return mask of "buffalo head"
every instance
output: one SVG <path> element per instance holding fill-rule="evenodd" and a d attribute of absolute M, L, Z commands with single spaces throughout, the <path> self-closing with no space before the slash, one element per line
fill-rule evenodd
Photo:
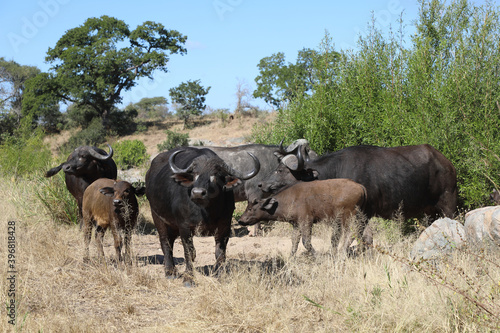
<path fill-rule="evenodd" d="M 244 226 L 253 225 L 261 221 L 266 221 L 274 219 L 274 214 L 276 210 L 278 205 L 278 201 L 273 197 L 269 197 L 262 199 L 256 199 L 248 203 L 247 208 L 238 221 L 239 224 Z"/>
<path fill-rule="evenodd" d="M 270 193 L 276 193 L 280 190 L 299 181 L 311 181 L 318 178 L 318 174 L 315 170 L 307 169 L 306 164 L 309 160 L 309 155 L 302 145 L 298 145 L 284 149 L 281 141 L 278 152 L 275 152 L 275 156 L 279 159 L 279 164 L 275 171 L 268 175 L 269 176 L 257 185 L 263 192 Z"/>
<path fill-rule="evenodd" d="M 67 161 L 58 166 L 53 168 L 46 172 L 45 176 L 50 177 L 58 173 L 61 169 L 67 174 L 78 176 L 92 175 L 99 172 L 99 165 L 103 162 L 111 160 L 113 153 L 113 149 L 108 145 L 109 149 L 109 153 L 107 153 L 101 149 L 89 146 L 80 146 L 73 151 L 68 158 Z"/>
<path fill-rule="evenodd" d="M 247 175 L 231 168 L 221 159 L 217 156 L 211 156 L 201 155 L 197 157 L 185 168 L 178 167 L 174 161 L 177 155 L 184 150 L 178 150 L 171 154 L 169 158 L 169 164 L 173 173 L 172 177 L 177 184 L 190 188 L 190 199 L 197 204 L 204 207 L 208 206 L 211 200 L 219 195 L 220 190 L 227 191 L 231 190 L 238 185 L 241 184 L 241 180 L 246 180 L 255 176 L 260 171 L 260 162 L 253 154 L 248 153 L 253 160 L 254 167 Z"/>
<path fill-rule="evenodd" d="M 102 194 L 113 198 L 113 205 L 116 209 L 120 209 L 126 206 L 131 201 L 135 201 L 135 196 L 142 196 L 145 192 L 145 187 L 139 187 L 137 188 L 128 182 L 124 181 L 118 181 L 114 183 L 113 187 L 105 187 L 98 189 Z"/>

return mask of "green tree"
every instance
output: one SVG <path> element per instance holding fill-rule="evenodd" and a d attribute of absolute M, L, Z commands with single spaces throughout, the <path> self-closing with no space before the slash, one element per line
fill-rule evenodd
<path fill-rule="evenodd" d="M 177 113 L 180 118 L 183 119 L 185 128 L 190 126 L 188 122 L 191 115 L 201 115 L 203 111 L 206 107 L 205 102 L 205 97 L 208 93 L 211 87 L 204 88 L 200 83 L 200 79 L 195 81 L 189 81 L 181 83 L 179 86 L 170 89 L 169 92 L 172 102 L 177 104 Z"/>
<path fill-rule="evenodd" d="M 138 102 L 132 105 L 136 109 L 138 113 L 138 117 L 142 119 L 165 118 L 168 113 L 167 100 L 165 97 L 155 97 L 149 98 L 145 97 Z"/>
<path fill-rule="evenodd" d="M 268 103 L 279 109 L 283 107 L 296 97 L 301 96 L 310 91 L 314 84 L 327 75 L 332 75 L 331 71 L 325 71 L 324 68 L 332 68 L 340 55 L 336 52 L 332 52 L 326 55 L 315 50 L 304 48 L 298 52 L 297 60 L 295 64 L 290 63 L 286 64 L 284 53 L 280 52 L 268 57 L 261 59 L 258 65 L 260 75 L 255 78 L 257 87 L 253 94 L 254 98 L 262 98 Z"/>
<path fill-rule="evenodd" d="M 46 61 L 52 65 L 50 74 L 43 79 L 48 82 L 49 91 L 41 91 L 40 94 L 50 93 L 67 102 L 75 103 L 79 106 L 88 106 L 94 109 L 101 118 L 103 123 L 107 127 L 108 117 L 113 107 L 122 100 L 121 93 L 132 88 L 140 77 L 147 77 L 151 79 L 155 70 L 166 72 L 170 54 L 185 54 L 186 50 L 183 46 L 186 40 L 185 36 L 174 30 L 168 30 L 161 24 L 150 21 L 145 22 L 132 31 L 123 21 L 106 15 L 99 18 L 89 18 L 83 25 L 69 30 L 59 39 L 54 48 L 49 48 L 47 54 Z M 35 90 L 35 99 L 41 97 Z"/>

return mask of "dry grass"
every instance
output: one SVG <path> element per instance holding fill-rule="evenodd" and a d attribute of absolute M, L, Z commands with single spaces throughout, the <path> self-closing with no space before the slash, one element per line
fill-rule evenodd
<path fill-rule="evenodd" d="M 228 252 L 228 271 L 217 278 L 202 274 L 198 257 L 197 287 L 184 289 L 181 280 L 166 280 L 161 265 L 145 265 L 138 263 L 132 267 L 115 266 L 110 260 L 107 265 L 83 264 L 83 243 L 79 227 L 61 225 L 49 219 L 33 194 L 29 183 L 0 179 L 2 208 L 0 248 L 6 249 L 7 220 L 15 220 L 17 224 L 17 292 L 19 305 L 17 315 L 17 330 L 28 332 L 113 332 L 117 331 L 146 332 L 328 332 L 336 331 L 379 332 L 477 332 L 486 331 L 494 322 L 470 302 L 454 291 L 441 286 L 434 280 L 411 270 L 390 256 L 373 250 L 359 257 L 340 260 L 320 250 L 321 255 L 313 259 L 302 256 L 292 259 L 288 258 L 290 246 L 285 222 L 279 226 L 286 235 L 278 239 L 276 232 L 261 238 L 231 238 Z M 492 296 L 499 297 L 500 269 L 496 265 L 479 266 L 476 257 L 460 252 L 448 260 L 446 266 L 440 267 L 442 273 L 458 284 L 467 287 L 449 266 L 460 267 L 472 277 L 481 290 Z M 379 246 L 389 250 L 393 257 L 406 258 L 411 246 L 411 239 L 388 237 L 378 233 Z M 315 227 L 315 246 L 329 241 L 321 224 Z M 133 243 L 136 249 L 148 242 L 154 242 L 155 236 L 134 235 Z M 213 238 L 199 238 L 197 246 L 206 241 L 211 249 L 209 262 L 213 263 Z M 2 302 L 7 301 L 6 272 L 2 269 Z M 284 239 L 288 241 L 279 249 L 270 250 L 263 245 L 273 246 L 273 242 Z M 0 331 L 12 330 L 4 314 L 0 324 Z M 107 255 L 112 254 L 111 237 L 107 235 Z M 249 243 L 246 248 L 238 248 L 238 243 Z M 490 260 L 499 260 L 499 254 L 491 255 Z M 2 257 L 6 259 L 6 252 L 2 250 Z"/>
<path fill-rule="evenodd" d="M 114 253 L 111 234 L 105 236 L 105 250 L 108 261 L 105 265 L 83 263 L 83 237 L 78 227 L 65 225 L 51 219 L 35 194 L 34 187 L 44 186 L 42 182 L 36 184 L 21 180 L 16 182 L 0 178 L 0 199 L 2 211 L 0 219 L 0 257 L 7 263 L 7 221 L 16 221 L 17 310 L 17 327 L 10 326 L 3 307 L 0 331 L 41 332 L 342 332 L 492 332 L 500 326 L 496 318 L 483 311 L 463 295 L 464 290 L 473 296 L 489 297 L 489 305 L 499 316 L 500 282 L 499 253 L 491 253 L 479 258 L 467 252 L 459 252 L 437 266 L 428 267 L 419 272 L 410 269 L 407 258 L 415 237 L 403 237 L 399 224 L 374 223 L 379 227 L 374 239 L 381 251 L 370 250 L 364 255 L 352 258 L 341 258 L 327 254 L 331 229 L 323 224 L 314 225 L 313 245 L 319 254 L 315 259 L 301 256 L 302 244 L 295 260 L 288 257 L 291 247 L 289 223 L 277 223 L 267 230 L 264 237 L 232 237 L 228 245 L 228 270 L 218 278 L 204 274 L 206 267 L 214 263 L 214 242 L 212 237 L 195 237 L 196 257 L 196 288 L 182 287 L 182 279 L 166 280 L 161 264 L 145 264 L 138 259 L 132 267 L 117 266 L 109 259 Z M 249 134 L 252 124 L 237 120 L 226 126 L 215 123 L 190 132 L 190 138 L 207 139 L 221 145 L 229 138 L 243 137 Z M 138 258 L 161 255 L 157 235 L 135 234 L 132 240 L 133 250 Z M 156 151 L 156 145 L 164 140 L 164 128 L 153 128 L 146 134 L 139 134 L 130 138 L 143 140 L 152 156 Z M 0 270 L 2 285 L 1 302 L 7 302 L 7 270 Z M 147 202 L 141 202 L 142 221 L 151 221 Z M 175 258 L 182 258 L 182 247 L 178 241 L 173 251 Z M 55 137 L 48 140 L 54 149 L 62 141 Z M 455 290 L 443 282 L 442 278 L 455 283 Z M 237 212 L 243 212 L 245 204 L 237 203 Z M 95 244 L 92 240 L 91 255 L 95 255 Z"/>

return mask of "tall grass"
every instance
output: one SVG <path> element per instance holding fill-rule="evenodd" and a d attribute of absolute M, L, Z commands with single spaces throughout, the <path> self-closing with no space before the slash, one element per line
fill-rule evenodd
<path fill-rule="evenodd" d="M 500 259 L 498 252 L 478 256 L 466 251 L 458 252 L 439 264 L 439 276 L 422 274 L 397 258 L 407 258 L 413 239 L 401 237 L 403 231 L 386 230 L 382 221 L 376 227 L 375 241 L 386 253 L 371 250 L 359 257 L 341 259 L 322 251 L 316 258 L 305 257 L 289 258 L 290 242 L 288 232 L 284 231 L 285 247 L 278 251 L 278 236 L 274 230 L 272 236 L 251 238 L 251 247 L 235 250 L 243 239 L 232 238 L 229 245 L 227 270 L 218 278 L 204 274 L 203 263 L 198 260 L 204 254 L 199 246 L 196 275 L 197 286 L 191 289 L 182 287 L 182 280 L 165 280 L 162 265 L 146 265 L 138 261 L 131 268 L 110 262 L 101 264 L 83 264 L 83 237 L 78 227 L 59 223 L 46 213 L 46 208 L 36 199 L 38 183 L 23 179 L 15 181 L 1 177 L 0 182 L 3 213 L 0 217 L 0 248 L 6 248 L 6 226 L 9 219 L 17 222 L 17 327 L 17 331 L 106 332 L 125 331 L 136 332 L 330 332 L 334 331 L 369 332 L 459 331 L 480 332 L 499 329 L 498 318 L 500 270 L 497 263 Z M 157 237 L 137 235 L 133 237 L 134 254 L 153 241 L 157 244 L 157 253 L 161 254 Z M 469 296 L 487 297 L 494 316 L 477 308 L 475 299 L 465 298 L 458 290 L 466 290 Z M 317 242 L 330 243 L 324 228 L 320 223 L 314 235 Z M 274 249 L 256 256 L 247 254 L 258 249 L 271 242 Z M 6 270 L 1 270 L 2 302 L 6 299 Z M 105 239 L 105 250 L 108 255 L 114 253 L 112 238 L 109 234 Z M 13 330 L 5 318 L 0 321 L 0 332 Z M 441 281 L 453 282 L 456 289 L 447 288 Z M 211 245 L 209 263 L 213 263 L 213 249 Z M 463 271 L 467 279 L 456 272 Z"/>
<path fill-rule="evenodd" d="M 499 184 L 500 158 L 500 89 L 498 82 L 500 78 L 500 11 L 490 2 L 478 7 L 466 0 L 447 2 L 436 0 L 420 0 L 420 16 L 415 23 L 416 32 L 409 37 L 406 33 L 407 26 L 402 17 L 396 23 L 396 29 L 384 35 L 373 20 L 367 36 L 359 39 L 357 51 L 340 50 L 340 60 L 334 64 L 318 62 L 318 69 L 332 74 L 313 86 L 311 94 L 301 95 L 280 111 L 275 122 L 262 131 L 261 126 L 253 132 L 257 142 L 278 143 L 284 136 L 289 141 L 306 137 L 318 153 L 338 150 L 348 146 L 366 144 L 393 146 L 429 143 L 450 159 L 457 169 L 460 199 L 464 206 L 470 209 L 486 203 L 488 193 Z M 319 48 L 325 60 L 334 49 L 332 37 L 327 34 Z"/>

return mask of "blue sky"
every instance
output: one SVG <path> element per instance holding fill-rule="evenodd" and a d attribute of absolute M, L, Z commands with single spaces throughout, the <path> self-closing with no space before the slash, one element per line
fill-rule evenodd
<path fill-rule="evenodd" d="M 305 47 L 317 49 L 327 29 L 337 49 L 355 48 L 358 37 L 364 34 L 373 14 L 381 28 L 388 29 L 391 24 L 397 30 L 397 21 L 402 11 L 405 23 L 409 25 L 418 17 L 418 4 L 416 0 L 350 1 L 313 0 L 309 1 L 260 0 L 144 1 L 90 0 L 86 1 L 68 0 L 22 0 L 18 1 L 4 1 L 0 6 L 0 56 L 23 65 L 33 65 L 47 72 L 51 66 L 44 61 L 48 47 L 54 47 L 59 38 L 68 30 L 83 24 L 87 18 L 108 15 L 124 21 L 132 29 L 147 20 L 161 23 L 168 29 L 174 29 L 188 37 L 186 56 L 171 55 L 168 74 L 158 73 L 153 81 L 143 79 L 130 91 L 123 93 L 123 105 L 138 101 L 143 97 L 165 96 L 169 100 L 168 90 L 186 81 L 199 79 L 204 87 L 211 86 L 206 103 L 209 107 L 234 109 L 236 102 L 236 87 L 239 81 L 245 84 L 253 91 L 256 86 L 254 80 L 258 73 L 257 65 L 261 58 L 283 51 L 288 61 L 295 62 L 298 51 Z M 269 108 L 262 100 L 254 100 L 253 104 Z M 411 32 L 411 25 L 406 29 Z"/>

